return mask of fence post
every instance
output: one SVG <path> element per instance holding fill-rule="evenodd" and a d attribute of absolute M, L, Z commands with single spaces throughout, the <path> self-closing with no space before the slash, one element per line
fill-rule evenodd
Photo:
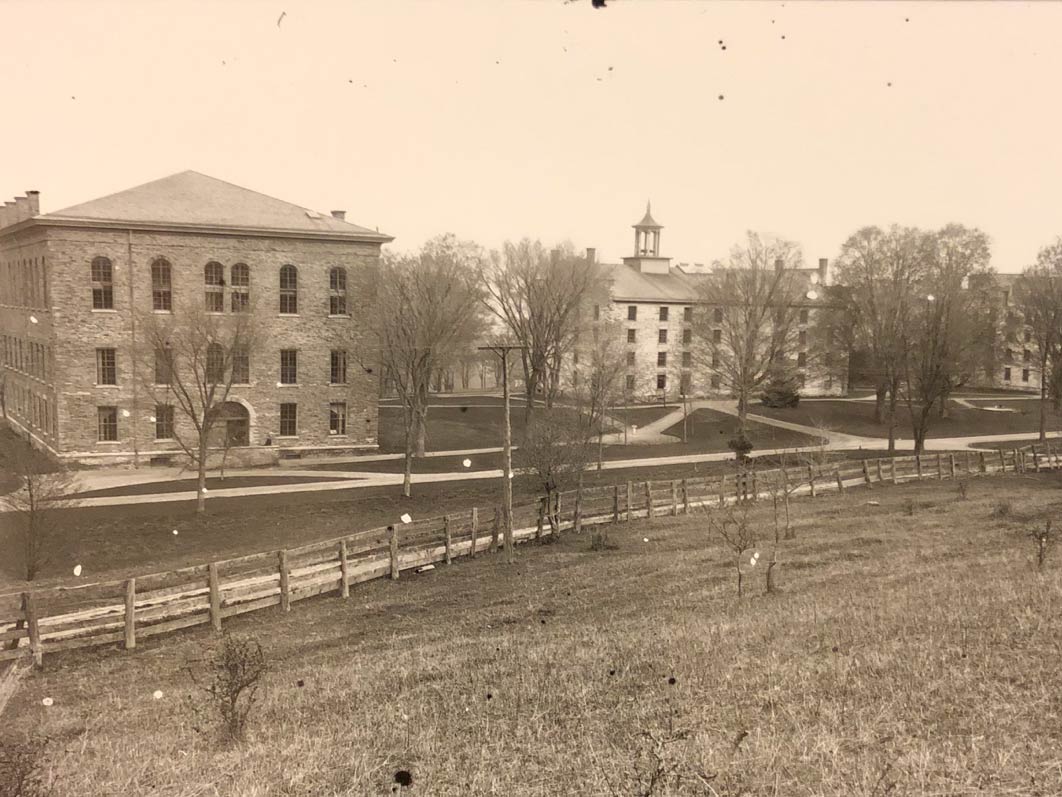
<path fill-rule="evenodd" d="M 349 572 L 347 547 L 346 540 L 344 539 L 339 542 L 339 558 L 341 579 L 340 588 L 340 594 L 342 598 L 349 598 Z"/>
<path fill-rule="evenodd" d="M 581 479 L 577 487 L 573 513 L 573 528 L 576 533 L 581 533 L 582 529 L 582 484 Z"/>
<path fill-rule="evenodd" d="M 500 522 L 501 509 L 500 506 L 495 506 L 491 533 L 491 541 L 489 545 L 489 551 L 492 553 L 496 552 L 499 540 Z"/>
<path fill-rule="evenodd" d="M 839 466 L 835 470 L 837 484 L 839 493 L 844 493 L 845 487 Z"/>
<path fill-rule="evenodd" d="M 956 467 L 955 456 L 953 453 L 949 453 L 949 462 L 950 478 L 954 480 L 956 477 Z"/>
<path fill-rule="evenodd" d="M 967 474 L 971 473 L 970 455 L 970 451 L 964 451 L 964 469 Z"/>
<path fill-rule="evenodd" d="M 1045 449 L 1047 456 L 1047 466 L 1049 470 L 1054 468 L 1054 455 L 1051 448 L 1049 443 L 1045 442 Z"/>
<path fill-rule="evenodd" d="M 979 471 L 982 473 L 987 473 L 987 466 L 986 455 L 984 451 L 978 452 L 979 456 Z"/>
<path fill-rule="evenodd" d="M 725 475 L 721 477 L 718 498 L 720 508 L 725 505 L 726 476 Z"/>
<path fill-rule="evenodd" d="M 125 649 L 134 649 L 136 646 L 135 629 L 135 607 L 136 581 L 135 577 L 130 577 L 126 583 L 124 618 L 124 641 Z"/>
<path fill-rule="evenodd" d="M 280 602 L 281 610 L 285 612 L 290 611 L 290 591 L 289 574 L 286 549 L 278 551 L 278 565 L 280 580 Z"/>
<path fill-rule="evenodd" d="M 632 519 L 633 491 L 633 484 L 631 481 L 627 481 L 626 486 L 626 521 L 631 523 Z"/>
<path fill-rule="evenodd" d="M 938 451 L 936 454 L 936 477 L 939 481 L 943 478 L 942 463 L 941 455 Z"/>
<path fill-rule="evenodd" d="M 923 475 L 922 469 L 922 465 L 921 454 L 916 453 L 915 456 L 917 479 L 921 480 Z"/>
<path fill-rule="evenodd" d="M 390 576 L 391 580 L 397 580 L 399 577 L 399 561 L 398 557 L 399 553 L 398 534 L 396 526 L 392 525 L 387 527 L 389 534 L 390 568 Z"/>
<path fill-rule="evenodd" d="M 672 479 L 671 482 L 671 503 L 670 516 L 678 516 L 678 485 L 677 480 Z"/>
<path fill-rule="evenodd" d="M 32 593 L 27 592 L 22 594 L 22 601 L 28 635 L 35 666 L 41 667 L 43 662 L 43 653 L 40 636 L 38 618 L 35 602 Z"/>
<path fill-rule="evenodd" d="M 444 516 L 444 546 L 445 544 L 444 558 L 445 564 L 452 564 L 452 533 L 451 528 L 450 515 L 448 514 Z"/>
<path fill-rule="evenodd" d="M 221 632 L 221 601 L 218 565 L 215 561 L 208 564 L 208 584 L 210 607 L 210 614 L 212 627 L 217 632 Z"/>
<path fill-rule="evenodd" d="M 758 501 L 758 484 L 757 471 L 752 469 L 751 474 L 751 479 L 752 483 L 751 488 L 751 497 L 754 502 Z"/>
<path fill-rule="evenodd" d="M 808 464 L 808 474 L 810 497 L 814 498 L 816 494 L 815 489 L 814 470 L 813 465 Z"/>
<path fill-rule="evenodd" d="M 872 482 L 867 461 L 865 458 L 862 462 L 862 471 L 865 483 L 868 487 L 871 486 Z"/>
<path fill-rule="evenodd" d="M 1034 468 L 1034 471 L 1038 473 L 1040 472 L 1040 465 L 1038 453 L 1034 445 L 1032 449 L 1032 456 Z"/>
<path fill-rule="evenodd" d="M 893 485 L 897 484 L 896 463 L 896 458 L 892 457 L 890 460 L 890 469 L 891 481 Z"/>
<path fill-rule="evenodd" d="M 614 524 L 618 524 L 620 516 L 619 507 L 619 488 L 618 484 L 614 484 L 613 489 L 613 516 L 612 521 Z M 628 497 L 627 512 L 627 520 L 630 521 L 630 499 L 631 485 L 629 481 L 627 484 Z"/>
<path fill-rule="evenodd" d="M 1021 458 L 1018 448 L 1013 449 L 1014 459 L 1014 472 L 1019 473 L 1024 472 L 1023 462 L 1021 462 Z"/>
<path fill-rule="evenodd" d="M 1000 472 L 1005 474 L 1006 470 L 1005 456 L 1002 447 L 998 451 L 1000 462 Z"/>
<path fill-rule="evenodd" d="M 645 483 L 645 491 L 647 511 L 647 519 L 651 520 L 653 515 L 652 490 L 652 481 L 647 479 Z"/>
<path fill-rule="evenodd" d="M 884 481 L 882 466 L 882 460 L 880 456 L 876 460 L 876 465 L 877 475 L 879 483 L 883 483 Z"/>
<path fill-rule="evenodd" d="M 688 487 L 688 482 L 686 478 L 681 479 L 683 513 L 688 515 L 690 511 L 690 507 Z"/>
<path fill-rule="evenodd" d="M 471 521 L 470 558 L 475 558 L 477 546 L 478 528 L 478 507 L 473 507 L 471 511 Z"/>

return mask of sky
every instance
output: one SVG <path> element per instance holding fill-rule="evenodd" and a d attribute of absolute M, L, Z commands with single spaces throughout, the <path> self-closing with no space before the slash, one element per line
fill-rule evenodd
<path fill-rule="evenodd" d="M 808 262 L 836 255 L 844 239 L 863 225 L 896 223 L 932 228 L 953 222 L 979 227 L 991 236 L 996 270 L 1018 272 L 1062 232 L 1062 119 L 1057 108 L 1062 80 L 1062 3 L 722 2 L 614 0 L 595 10 L 589 0 L 379 2 L 163 2 L 159 0 L 0 0 L 0 69 L 5 120 L 0 126 L 0 199 L 38 189 L 46 213 L 190 168 L 316 210 L 345 209 L 349 220 L 395 236 L 394 249 L 411 249 L 447 231 L 490 248 L 524 236 L 594 248 L 609 263 L 632 252 L 633 231 L 649 200 L 662 230 L 661 251 L 678 262 L 708 263 L 721 257 L 751 229 L 798 241 Z"/>

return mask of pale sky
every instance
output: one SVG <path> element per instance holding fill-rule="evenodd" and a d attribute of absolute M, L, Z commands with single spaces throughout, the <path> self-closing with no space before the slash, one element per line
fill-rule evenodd
<path fill-rule="evenodd" d="M 596 247 L 603 261 L 627 256 L 647 198 L 663 229 L 662 252 L 680 262 L 709 262 L 724 255 L 748 228 L 800 241 L 807 261 L 835 256 L 843 239 L 862 225 L 900 223 L 934 228 L 953 221 L 983 228 L 993 239 L 993 263 L 999 271 L 1018 271 L 1062 231 L 1062 117 L 1058 111 L 1062 74 L 1062 5 L 1055 3 L 718 3 L 612 0 L 601 10 L 585 0 L 403 2 L 205 2 L 0 0 L 3 122 L 0 126 L 0 200 L 37 188 L 45 213 L 189 168 L 318 210 L 345 209 L 349 220 L 396 236 L 395 248 L 413 248 L 431 236 L 448 231 L 490 247 L 524 236 Z"/>

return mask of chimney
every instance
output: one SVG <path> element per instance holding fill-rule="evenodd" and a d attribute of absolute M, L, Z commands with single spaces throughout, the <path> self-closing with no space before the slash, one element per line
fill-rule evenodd
<path fill-rule="evenodd" d="M 20 222 L 31 217 L 28 197 L 16 196 L 15 199 L 15 211 L 16 221 Z"/>
<path fill-rule="evenodd" d="M 596 263 L 596 248 L 590 247 L 586 247 L 586 259 L 588 263 L 592 264 Z"/>
<path fill-rule="evenodd" d="M 34 190 L 30 190 L 26 192 L 32 217 L 39 215 L 40 211 L 39 198 L 39 191 Z"/>
<path fill-rule="evenodd" d="M 345 210 L 332 210 L 331 214 L 333 218 L 341 221 L 345 221 Z"/>
<path fill-rule="evenodd" d="M 776 272 L 781 273 L 784 268 L 784 263 L 783 259 L 779 258 L 780 259 L 776 259 L 774 264 Z"/>
<path fill-rule="evenodd" d="M 819 258 L 818 262 L 819 282 L 822 286 L 827 284 L 828 266 L 828 258 Z"/>

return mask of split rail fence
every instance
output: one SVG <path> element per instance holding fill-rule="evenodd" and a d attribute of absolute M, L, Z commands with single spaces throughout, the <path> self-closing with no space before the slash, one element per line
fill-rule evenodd
<path fill-rule="evenodd" d="M 378 578 L 398 579 L 404 571 L 497 549 L 503 540 L 502 509 L 472 510 L 361 532 L 285 550 L 264 552 L 162 572 L 91 584 L 0 594 L 0 661 L 31 656 L 39 666 L 45 653 L 112 644 L 133 650 L 140 640 L 207 623 L 220 632 L 224 620 L 250 612 L 278 607 L 286 613 L 293 602 L 330 592 L 347 599 L 352 585 Z M 1057 469 L 1062 465 L 1062 449 L 1034 446 L 1023 449 L 966 452 L 861 460 L 661 481 L 630 482 L 559 493 L 550 508 L 545 499 L 513 507 L 513 543 L 536 539 L 560 530 L 689 513 L 691 508 L 767 498 L 779 490 L 813 497 L 825 491 L 843 491 L 877 483 L 896 484 L 919 480 L 964 478 L 977 475 Z"/>

